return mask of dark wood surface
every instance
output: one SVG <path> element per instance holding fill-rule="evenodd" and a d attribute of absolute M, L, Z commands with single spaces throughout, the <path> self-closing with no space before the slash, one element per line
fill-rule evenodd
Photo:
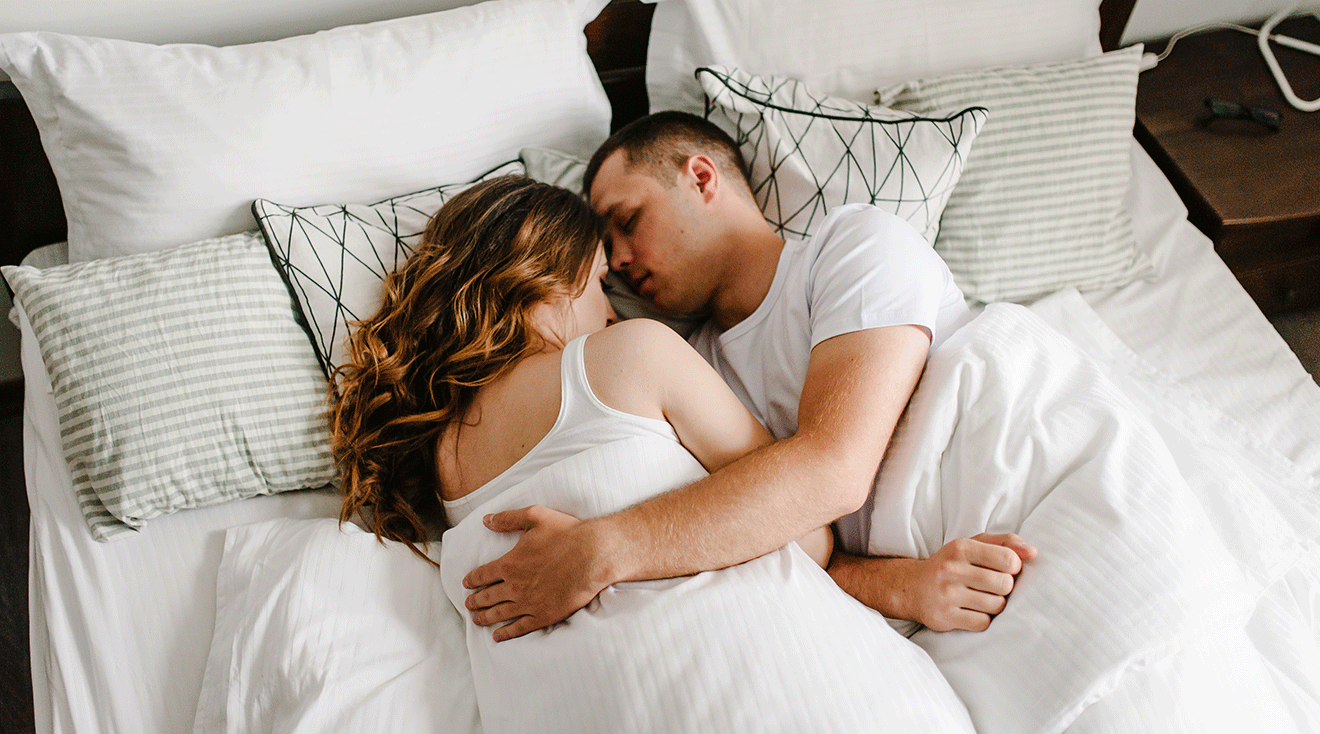
<path fill-rule="evenodd" d="M 1100 39 L 1102 50 L 1109 51 L 1119 48 L 1124 31 L 1137 0 L 1102 0 L 1099 7 L 1099 12 L 1101 19 Z"/>
<path fill-rule="evenodd" d="M 605 7 L 597 18 L 585 27 L 589 54 L 597 70 L 613 110 L 612 131 L 632 120 L 645 115 L 650 110 L 645 85 L 644 71 L 650 30 L 655 6 L 632 0 L 616 1 Z"/>
<path fill-rule="evenodd" d="M 1320 185 L 1320 113 L 1303 113 L 1288 105 L 1264 62 L 1253 35 L 1227 30 L 1180 39 L 1167 59 L 1141 77 L 1137 100 L 1138 138 L 1172 181 L 1189 208 L 1189 218 L 1216 243 L 1216 249 L 1268 315 L 1320 305 Z M 1275 53 L 1295 92 L 1304 99 L 1320 98 L 1320 57 L 1276 45 Z M 1248 121 L 1209 120 L 1204 101 L 1208 96 L 1282 112 L 1282 129 L 1276 133 Z M 1307 16 L 1282 23 L 1278 32 L 1320 43 L 1320 22 Z M 1147 50 L 1161 51 L 1164 43 L 1154 43 Z"/>
<path fill-rule="evenodd" d="M 16 264 L 31 250 L 43 245 L 63 240 L 67 230 L 61 201 L 53 172 L 41 146 L 36 126 L 23 100 L 15 94 L 0 95 L 0 219 L 0 264 Z"/>
<path fill-rule="evenodd" d="M 28 534 L 29 512 L 23 475 L 21 432 L 21 402 L 7 400 L 0 403 L 0 734 L 29 734 L 35 730 L 28 639 L 27 581 L 28 577 Z"/>

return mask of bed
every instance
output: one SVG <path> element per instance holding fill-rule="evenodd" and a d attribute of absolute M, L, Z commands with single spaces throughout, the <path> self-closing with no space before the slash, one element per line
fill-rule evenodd
<path fill-rule="evenodd" d="M 767 214 L 789 234 L 810 231 L 814 211 L 860 197 L 900 209 L 946 256 L 978 313 L 994 316 L 1014 301 L 1087 365 L 1167 453 L 1238 594 L 1206 590 L 1198 618 L 1098 667 L 1097 638 L 1072 624 L 1088 615 L 1035 618 L 1005 671 L 960 667 L 992 652 L 967 635 L 928 639 L 923 646 L 947 674 L 977 731 L 1320 731 L 1320 390 L 1193 225 L 1173 188 L 1130 135 L 1138 51 L 1117 49 L 1132 2 L 712 1 L 492 0 L 469 7 L 230 49 L 136 44 L 45 34 L 0 35 L 0 60 L 32 112 L 11 113 L 14 211 L 6 262 L 30 266 L 7 271 L 22 337 L 25 475 L 32 514 L 29 604 L 35 713 L 39 732 L 477 731 L 498 726 L 497 695 L 474 686 L 464 625 L 429 566 L 349 525 L 342 528 L 324 444 L 322 388 L 349 322 L 371 308 L 375 278 L 398 262 L 430 212 L 467 181 L 514 171 L 568 184 L 606 133 L 647 110 L 682 106 L 718 119 L 746 147 Z M 1090 223 L 1065 224 L 1060 206 L 1020 194 L 1008 244 L 987 252 L 976 193 L 995 190 L 1004 171 L 975 157 L 995 140 L 1007 160 L 1020 153 L 988 132 L 1020 106 L 1034 125 L 1057 96 L 1105 101 L 1086 127 L 1020 134 L 1057 136 L 1070 154 L 1027 160 L 1022 168 L 1084 159 L 1095 207 Z M 693 710 L 716 712 L 688 728 L 780 730 L 786 725 L 738 689 L 734 674 L 693 692 Z M 895 195 L 874 171 L 904 160 L 905 189 Z M 628 729 L 677 730 L 684 719 L 653 715 Z M 992 678 L 1035 686 L 1003 700 Z M 639 660 L 687 660 L 653 645 Z M 619 294 L 618 310 L 644 315 L 645 307 Z M 1131 625 L 1160 631 L 1164 618 Z M 845 153 L 830 152 L 847 129 Z"/>

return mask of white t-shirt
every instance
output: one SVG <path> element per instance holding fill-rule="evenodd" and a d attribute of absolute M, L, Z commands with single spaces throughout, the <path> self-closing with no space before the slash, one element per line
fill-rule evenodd
<path fill-rule="evenodd" d="M 838 207 L 829 213 L 814 236 L 806 240 L 788 240 L 780 256 L 773 282 L 765 299 L 750 316 L 723 333 L 714 322 L 706 322 L 688 340 L 732 388 L 745 405 L 777 439 L 796 433 L 798 407 L 812 348 L 831 337 L 859 330 L 906 324 L 918 325 L 931 333 L 933 348 L 970 319 L 970 311 L 946 264 L 913 227 L 904 220 L 866 203 Z"/>

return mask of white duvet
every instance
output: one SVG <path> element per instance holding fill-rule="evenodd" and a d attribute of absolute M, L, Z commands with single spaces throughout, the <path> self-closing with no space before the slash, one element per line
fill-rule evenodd
<path fill-rule="evenodd" d="M 463 606 L 467 593 L 460 582 L 469 570 L 510 550 L 517 537 L 490 533 L 480 522 L 484 514 L 538 503 L 586 518 L 608 513 L 704 476 L 703 467 L 675 440 L 649 434 L 604 444 L 547 467 L 483 504 L 445 535 L 441 565 L 445 592 L 466 618 L 466 638 L 483 727 L 486 732 L 657 732 L 971 732 L 971 725 L 961 704 L 923 650 L 892 630 L 882 617 L 845 594 L 796 544 L 732 568 L 669 580 L 616 584 L 555 628 L 496 644 L 489 629 L 473 626 Z"/>
<path fill-rule="evenodd" d="M 446 621 L 435 649 L 448 669 L 469 663 L 483 730 L 497 731 L 959 731 L 973 724 L 979 732 L 1232 731 L 1320 731 L 1320 501 L 1312 478 L 1248 439 L 1224 416 L 1126 351 L 1076 295 L 1063 293 L 1032 309 L 995 304 L 936 351 L 890 448 L 871 510 L 870 550 L 925 556 L 953 537 L 1016 530 L 1041 551 L 1025 568 L 1005 610 L 984 633 L 914 633 L 910 641 L 844 594 L 794 545 L 732 569 L 686 578 L 615 586 L 561 627 L 495 645 L 486 629 Z M 442 556 L 444 591 L 459 608 L 466 593 L 458 583 L 467 570 L 506 551 L 515 541 L 480 527 L 485 512 L 537 502 L 585 517 L 607 512 L 701 475 L 700 466 L 676 444 L 656 439 L 579 455 L 498 496 L 446 535 Z M 259 702 L 234 700 L 240 679 L 298 669 L 275 645 L 250 641 L 212 650 L 206 681 L 228 680 L 229 711 L 294 704 L 272 693 Z M 222 575 L 235 563 L 279 564 L 270 535 L 232 530 Z M 257 616 L 268 629 L 296 629 L 328 611 L 263 603 Z M 418 584 L 413 577 L 376 618 L 354 607 L 359 627 L 386 628 Z M 357 543 L 358 553 L 336 555 L 343 567 L 318 562 L 319 573 L 351 579 L 374 545 Z M 466 708 L 434 729 L 464 731 L 472 716 Z M 302 707 L 305 714 L 337 704 L 327 689 Z M 625 469 L 638 481 L 586 482 Z M 333 610 L 332 585 L 320 580 L 315 590 Z M 389 681 L 391 660 L 378 660 L 374 678 Z M 261 650 L 245 659 L 215 650 Z M 1075 340 L 1062 337 L 1047 321 L 1068 328 Z M 225 695 L 202 695 L 220 708 Z"/>
<path fill-rule="evenodd" d="M 1244 497 L 1255 491 L 1243 476 L 1228 477 L 1224 455 L 1213 454 L 1215 486 L 1206 488 L 1202 470 L 1186 476 L 1203 456 L 1186 436 L 1177 447 L 1183 467 L 1160 431 L 1106 375 L 1100 363 L 1025 307 L 995 303 L 932 354 L 927 370 L 889 449 L 872 501 L 869 552 L 927 557 L 949 540 L 982 532 L 1017 532 L 1039 549 L 1039 557 L 1025 565 L 1007 607 L 984 633 L 938 633 L 920 630 L 912 638 L 928 651 L 967 706 L 980 732 L 1059 732 L 1074 723 L 1087 708 L 1123 686 L 1125 678 L 1197 653 L 1198 680 L 1233 680 L 1229 689 L 1175 683 L 1162 694 L 1164 721 L 1143 719 L 1141 729 L 1153 731 L 1234 727 L 1229 720 L 1204 719 L 1205 690 L 1213 690 L 1221 708 L 1238 711 L 1253 723 L 1278 722 L 1269 731 L 1288 731 L 1287 702 L 1240 641 L 1263 585 L 1298 558 L 1298 536 L 1281 525 L 1254 528 L 1248 544 L 1225 536 L 1226 523 L 1213 522 L 1204 502 L 1217 497 L 1212 514 L 1234 516 L 1228 497 Z M 1098 709 L 1085 722 L 1102 730 L 1131 730 L 1098 716 Z M 1158 413 L 1170 416 L 1186 408 L 1164 402 Z M 1220 640 L 1215 653 L 1202 653 L 1203 642 Z"/>

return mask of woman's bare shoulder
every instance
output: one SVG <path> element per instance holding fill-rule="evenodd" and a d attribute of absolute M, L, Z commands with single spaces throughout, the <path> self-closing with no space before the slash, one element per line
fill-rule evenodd
<path fill-rule="evenodd" d="M 659 418 L 663 416 L 661 397 L 668 381 L 675 379 L 674 370 L 681 371 L 690 358 L 700 359 L 682 337 L 662 323 L 648 319 L 630 319 L 610 326 L 588 337 L 584 350 L 584 358 L 588 379 L 596 396 L 612 408 L 639 415 Z"/>
<path fill-rule="evenodd" d="M 618 322 L 589 337 L 589 344 L 599 344 L 601 348 L 613 350 L 628 351 L 652 348 L 672 348 L 677 344 L 686 344 L 682 337 L 671 328 L 656 320 L 644 318 L 636 318 Z"/>

